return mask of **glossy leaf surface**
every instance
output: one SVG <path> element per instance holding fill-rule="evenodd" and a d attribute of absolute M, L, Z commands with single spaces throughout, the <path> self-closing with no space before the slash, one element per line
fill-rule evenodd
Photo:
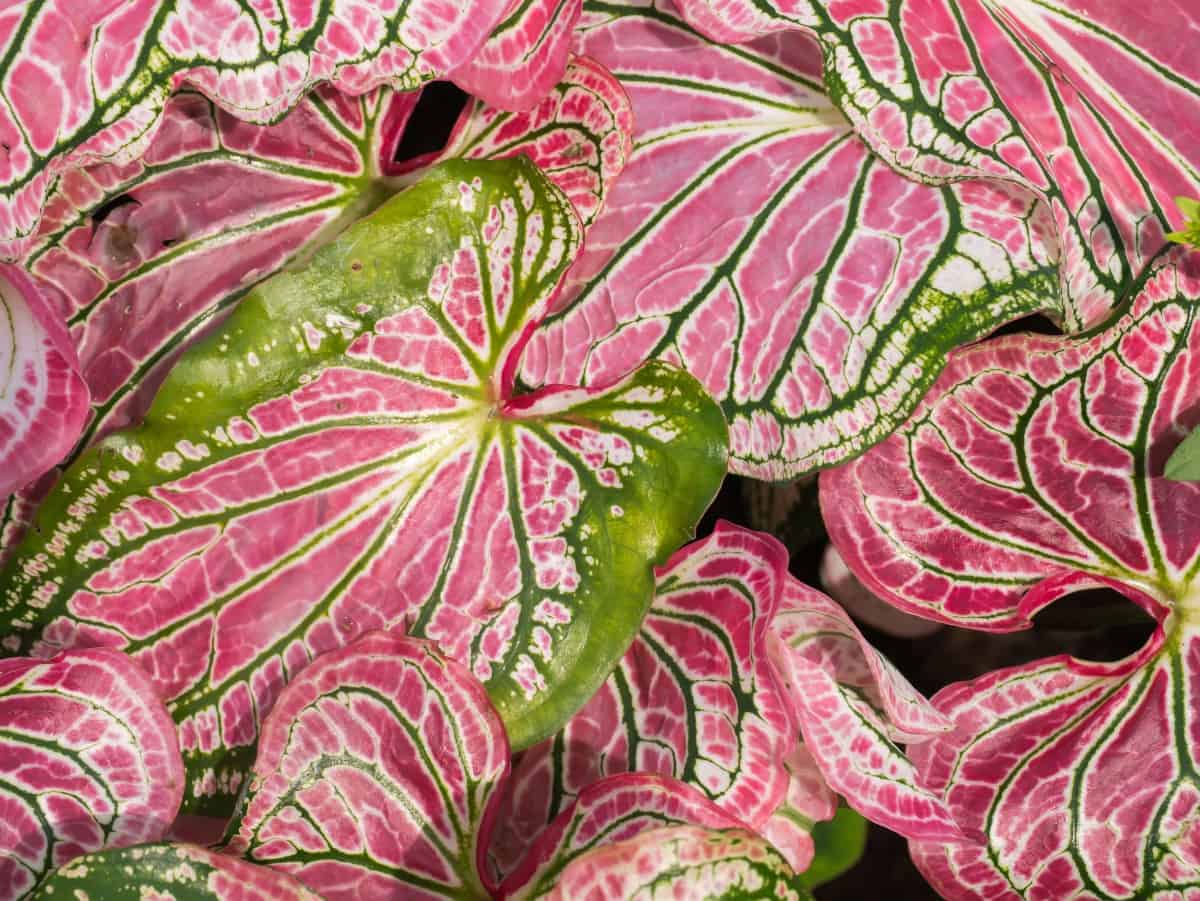
<path fill-rule="evenodd" d="M 541 831 L 516 870 L 500 886 L 500 897 L 525 898 L 540 897 L 551 892 L 571 863 L 592 851 L 612 843 L 632 843 L 636 836 L 668 826 L 695 826 L 718 830 L 743 828 L 743 823 L 692 787 L 671 778 L 649 773 L 639 772 L 609 776 L 587 785 L 553 822 Z"/>
<path fill-rule="evenodd" d="M 0 899 L 24 898 L 45 874 L 86 852 L 156 840 L 164 834 L 179 808 L 184 781 L 175 727 L 146 676 L 122 654 L 105 649 L 66 652 L 49 661 L 14 659 L 0 661 Z"/>
<path fill-rule="evenodd" d="M 74 444 L 86 418 L 89 398 L 87 388 L 78 370 L 78 359 L 62 324 L 45 295 L 45 290 L 14 266 L 0 265 L 0 501 L 53 467 Z"/>
<path fill-rule="evenodd" d="M 34 898 L 44 901 L 69 897 L 77 901 L 145 901 L 148 897 L 160 901 L 321 901 L 318 896 L 284 873 L 195 845 L 161 843 L 89 854 L 59 870 L 40 886 Z"/>
<path fill-rule="evenodd" d="M 561 80 L 569 56 L 572 32 L 581 11 L 581 0 L 513 0 L 504 16 L 478 52 L 451 74 L 455 83 L 490 106 L 506 110 L 526 110 L 536 104 Z"/>
<path fill-rule="evenodd" d="M 555 731 L 599 685 L 634 633 L 653 592 L 652 568 L 687 538 L 726 469 L 721 413 L 685 373 L 653 365 L 602 391 L 559 390 L 513 398 L 510 379 L 521 344 L 575 251 L 579 229 L 569 203 L 527 160 L 447 163 L 318 252 L 309 268 L 285 273 L 254 290 L 214 335 L 185 355 L 164 384 L 141 429 L 111 437 L 81 458 L 42 508 L 48 528 L 28 538 L 0 580 L 10 630 L 38 654 L 83 641 L 124 647 L 150 672 L 179 723 L 191 781 L 187 807 L 226 810 L 250 761 L 257 720 L 289 677 L 312 657 L 374 628 L 406 623 L 413 633 L 433 639 L 487 684 L 515 746 L 527 745 Z"/>
<path fill-rule="evenodd" d="M 765 653 L 765 639 L 787 577 L 787 552 L 772 538 L 721 522 L 712 535 L 681 550 L 658 573 L 655 599 L 636 639 L 602 687 L 555 737 L 526 751 L 514 772 L 510 801 L 495 854 L 500 870 L 509 871 L 531 836 L 565 810 L 579 792 L 603 777 L 625 772 L 656 773 L 687 783 L 750 828 L 761 828 L 783 802 L 791 778 L 784 762 L 798 740 Z"/>
<path fill-rule="evenodd" d="M 668 897 L 740 899 L 771 898 L 783 901 L 801 901 L 812 898 L 788 864 L 768 842 L 750 832 L 738 829 L 718 831 L 692 826 L 674 826 L 655 830 L 628 841 L 603 846 L 570 863 L 564 870 L 554 890 L 542 896 L 556 901 L 590 896 L 631 898 L 660 893 Z"/>
<path fill-rule="evenodd" d="M 796 31 L 734 49 L 711 43 L 688 28 L 665 2 L 650 7 L 591 2 L 586 4 L 576 47 L 610 68 L 630 92 L 637 118 L 634 155 L 594 226 L 555 309 L 532 342 L 521 373 L 527 384 L 604 384 L 651 358 L 680 362 L 721 402 L 731 426 L 733 470 L 761 478 L 784 479 L 849 458 L 882 438 L 903 421 L 939 371 L 949 349 L 985 335 L 1007 320 L 1055 306 L 1055 269 L 1042 242 L 1052 225 L 1031 192 L 991 182 L 936 188 L 908 181 L 872 155 L 822 91 L 820 51 Z"/>
<path fill-rule="evenodd" d="M 0 118 L 0 138 L 7 149 L 0 170 L 0 253 L 12 255 L 23 249 L 23 238 L 34 232 L 45 196 L 57 176 L 71 168 L 97 161 L 129 162 L 145 149 L 154 135 L 170 92 L 186 84 L 197 88 L 240 119 L 262 123 L 278 119 L 314 85 L 326 82 L 351 94 L 361 94 L 385 82 L 407 91 L 459 67 L 477 51 L 505 10 L 505 0 L 481 0 L 467 4 L 428 0 L 402 4 L 364 0 L 305 0 L 281 4 L 247 4 L 226 0 L 172 0 L 126 3 L 119 0 L 31 0 L 7 7 L 0 21 L 0 44 L 4 52 L 0 75 L 7 103 Z"/>
<path fill-rule="evenodd" d="M 441 656 L 431 644 L 394 634 L 376 631 L 339 650 L 322 655 L 289 684 L 265 720 L 248 792 L 226 850 L 290 873 L 329 901 L 353 898 L 487 897 L 481 867 L 498 799 L 497 787 L 508 775 L 509 749 L 503 726 L 484 689 L 466 668 Z"/>
<path fill-rule="evenodd" d="M 1099 323 L 1126 295 L 1145 266 L 1164 245 L 1164 232 L 1181 221 L 1170 200 L 1177 195 L 1195 196 L 1200 185 L 1200 151 L 1192 125 L 1200 114 L 1200 61 L 1179 51 L 1179 34 L 1200 25 L 1200 11 L 1185 4 L 1162 16 L 1133 0 L 1045 0 L 1004 4 L 990 0 L 937 0 L 917 5 L 896 0 L 840 3 L 800 0 L 754 4 L 741 0 L 681 0 L 685 14 L 700 27 L 727 41 L 798 25 L 818 37 L 825 51 L 827 81 L 838 104 L 869 144 L 891 164 L 928 182 L 982 176 L 1016 182 L 1037 191 L 1052 212 L 1061 250 L 1064 325 L 1072 332 Z"/>
<path fill-rule="evenodd" d="M 778 614 L 774 617 L 769 642 L 783 691 L 799 724 L 804 741 L 831 787 L 868 818 L 904 835 L 935 839 L 959 838 L 962 834 L 947 807 L 923 783 L 909 759 L 898 748 L 896 743 L 921 742 L 950 728 L 950 722 L 930 706 L 887 660 L 868 644 L 846 614 L 825 595 L 793 579 L 788 580 Z"/>
<path fill-rule="evenodd" d="M 959 353 L 908 426 L 858 462 L 823 476 L 823 507 L 843 555 L 877 593 L 927 616 L 993 629 L 1016 629 L 1063 595 L 1100 586 L 1116 589 L 1155 617 L 1161 627 L 1140 652 L 1116 663 L 1098 665 L 1058 656 L 943 690 L 933 702 L 958 728 L 910 751 L 926 782 L 940 793 L 966 831 L 984 836 L 986 844 L 917 844 L 913 853 L 941 891 L 952 898 L 1070 897 L 1078 892 L 1106 899 L 1186 889 L 1200 878 L 1193 821 L 1200 793 L 1196 778 L 1196 628 L 1197 573 L 1200 569 L 1200 485 L 1160 477 L 1169 454 L 1199 423 L 1194 399 L 1200 391 L 1200 330 L 1196 319 L 1200 286 L 1195 256 L 1181 253 L 1151 273 L 1130 309 L 1106 329 L 1080 339 L 1010 336 Z"/>
<path fill-rule="evenodd" d="M 841 806 L 831 820 L 814 824 L 812 831 L 815 853 L 811 864 L 799 876 L 801 883 L 812 889 L 831 881 L 849 871 L 860 862 L 867 845 L 868 821 L 852 808 Z"/>

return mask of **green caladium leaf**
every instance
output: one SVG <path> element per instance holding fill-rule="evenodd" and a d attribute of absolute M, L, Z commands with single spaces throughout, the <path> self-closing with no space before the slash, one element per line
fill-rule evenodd
<path fill-rule="evenodd" d="M 1170 232 L 1165 236 L 1169 240 L 1196 248 L 1200 248 L 1200 201 L 1187 197 L 1176 197 L 1176 204 L 1185 218 L 1184 227 L 1176 231 Z"/>
<path fill-rule="evenodd" d="M 842 805 L 831 820 L 815 823 L 811 832 L 815 847 L 814 857 L 809 867 L 798 875 L 800 883 L 809 888 L 814 888 L 831 881 L 851 869 L 861 858 L 866 847 L 868 821 L 852 808 Z"/>
<path fill-rule="evenodd" d="M 77 858 L 41 883 L 33 898 L 42 900 L 69 898 L 79 901 L 145 901 L 150 898 L 160 901 L 320 901 L 320 897 L 283 872 L 244 861 L 231 855 L 188 844 L 159 843 L 93 853 Z"/>
<path fill-rule="evenodd" d="M 517 357 L 579 245 L 578 220 L 567 198 L 526 159 L 445 163 L 314 255 L 309 267 L 284 273 L 252 290 L 222 327 L 180 359 L 139 428 L 112 436 L 79 458 L 43 505 L 40 522 L 0 575 L 0 602 L 10 651 L 43 654 L 82 643 L 122 647 L 150 673 L 178 723 L 189 779 L 185 811 L 227 813 L 251 759 L 259 721 L 289 677 L 315 656 L 374 628 L 405 624 L 413 635 L 433 639 L 485 683 L 516 748 L 553 733 L 597 688 L 630 642 L 653 595 L 653 568 L 684 542 L 719 485 L 726 463 L 726 428 L 720 410 L 686 373 L 656 363 L 606 387 L 513 394 Z"/>
<path fill-rule="evenodd" d="M 1188 435 L 1176 448 L 1167 460 L 1164 470 L 1164 478 L 1179 481 L 1200 481 L 1200 430 L 1195 430 Z"/>

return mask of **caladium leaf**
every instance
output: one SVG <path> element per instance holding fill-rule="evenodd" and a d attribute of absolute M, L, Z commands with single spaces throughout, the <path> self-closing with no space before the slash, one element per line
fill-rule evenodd
<path fill-rule="evenodd" d="M 812 862 L 799 876 L 801 883 L 811 889 L 832 881 L 854 867 L 860 860 L 866 847 L 868 827 L 868 821 L 850 807 L 841 806 L 834 817 L 828 821 L 814 824 L 812 834 L 815 850 Z"/>
<path fill-rule="evenodd" d="M 1040 237 L 1052 233 L 1049 217 L 1030 191 L 988 181 L 939 188 L 910 182 L 873 156 L 821 90 L 821 54 L 808 38 L 795 32 L 735 49 L 712 44 L 687 27 L 664 1 L 653 6 L 630 6 L 591 1 L 578 31 L 577 46 L 612 70 L 631 93 L 638 120 L 634 155 L 589 234 L 588 245 L 526 356 L 521 378 L 528 384 L 605 383 L 651 357 L 680 362 L 720 400 L 730 422 L 734 471 L 762 478 L 783 479 L 851 457 L 882 438 L 903 421 L 941 368 L 949 349 L 993 331 L 998 324 L 1043 308 L 1055 312 L 1055 270 Z"/>
<path fill-rule="evenodd" d="M 250 759 L 257 723 L 286 680 L 312 657 L 372 629 L 407 622 L 414 634 L 434 639 L 486 683 L 516 747 L 551 735 L 603 680 L 635 632 L 653 592 L 652 568 L 684 541 L 718 486 L 725 468 L 725 426 L 718 408 L 686 373 L 654 365 L 602 390 L 565 389 L 518 397 L 511 393 L 517 353 L 578 245 L 578 226 L 568 201 L 527 159 L 444 164 L 318 252 L 309 268 L 281 274 L 252 291 L 223 326 L 179 360 L 139 429 L 113 436 L 80 457 L 42 508 L 46 528 L 30 534 L 0 578 L 0 597 L 19 646 L 43 654 L 76 643 L 101 643 L 124 648 L 149 671 L 179 723 L 190 779 L 187 812 L 226 812 Z"/>
<path fill-rule="evenodd" d="M 719 830 L 743 828 L 744 824 L 694 788 L 665 776 L 641 772 L 613 775 L 587 785 L 554 821 L 540 832 L 520 864 L 501 884 L 499 895 L 505 898 L 529 898 L 543 896 L 552 890 L 564 871 L 572 862 L 596 849 L 615 842 L 626 842 L 643 833 L 668 826 L 690 825 Z"/>
<path fill-rule="evenodd" d="M 402 897 L 487 897 L 482 864 L 499 797 L 497 789 L 509 770 L 509 747 L 503 726 L 483 687 L 466 668 L 444 657 L 429 643 L 385 632 L 373 632 L 338 650 L 321 655 L 288 685 L 265 720 L 248 789 L 226 850 L 291 873 L 326 899 Z"/>
<path fill-rule="evenodd" d="M 1200 428 L 1192 432 L 1177 446 L 1168 459 L 1164 469 L 1164 477 L 1179 481 L 1200 481 Z"/>
<path fill-rule="evenodd" d="M 756 828 L 785 858 L 796 872 L 807 872 L 816 852 L 814 833 L 815 826 L 834 817 L 838 808 L 838 797 L 829 786 L 810 750 L 798 743 L 782 762 L 789 775 L 787 792 L 770 817 Z"/>
<path fill-rule="evenodd" d="M 1200 283 L 1194 257 L 1182 253 L 1150 272 L 1130 309 L 1105 330 L 1078 339 L 1012 335 L 960 352 L 909 425 L 863 459 L 822 476 L 823 504 L 832 534 L 849 563 L 876 592 L 918 613 L 981 628 L 1014 630 L 1063 594 L 1103 585 L 1118 590 L 1159 620 L 1160 628 L 1140 652 L 1114 664 L 1095 664 L 1059 656 L 944 690 L 933 703 L 958 724 L 954 733 L 909 750 L 928 784 L 939 791 L 965 829 L 983 834 L 985 842 L 915 846 L 923 868 L 948 897 L 1130 897 L 1192 886 L 1200 876 L 1194 822 L 1198 725 L 1190 691 L 1197 677 L 1195 611 L 1200 555 L 1200 484 L 1161 478 L 1167 456 L 1200 422 L 1194 399 L 1200 391 Z"/>
<path fill-rule="evenodd" d="M 87 388 L 78 370 L 78 359 L 60 319 L 46 298 L 44 289 L 13 265 L 0 265 L 0 499 L 4 499 L 54 466 L 74 444 L 87 416 L 89 397 Z"/>
<path fill-rule="evenodd" d="M 391 192 L 384 177 L 417 96 L 380 90 L 355 99 L 324 88 L 310 94 L 277 125 L 251 125 L 225 113 L 198 93 L 174 95 L 164 110 L 162 122 L 141 159 L 127 165 L 102 164 L 66 173 L 57 183 L 24 266 L 50 288 L 50 297 L 69 326 L 93 400 L 93 415 L 80 445 L 86 445 L 140 418 L 178 354 L 260 280 L 378 206 Z"/>
<path fill-rule="evenodd" d="M 78 901 L 146 901 L 149 897 L 159 901 L 321 901 L 320 897 L 283 872 L 246 862 L 236 857 L 192 844 L 158 843 L 88 854 L 59 869 L 40 885 L 34 897 L 41 900 L 69 897 Z"/>
<path fill-rule="evenodd" d="M 638 898 L 648 896 L 738 899 L 771 898 L 795 901 L 812 898 L 796 875 L 775 849 L 761 838 L 745 830 L 711 830 L 693 826 L 673 826 L 654 830 L 627 841 L 601 846 L 566 866 L 553 890 L 540 897 L 561 900 L 588 897 Z"/>
<path fill-rule="evenodd" d="M 508 110 L 525 110 L 537 103 L 561 80 L 569 55 L 572 32 L 581 12 L 581 0 L 512 0 L 507 12 L 477 53 L 453 73 L 452 79 L 458 85 L 492 107 Z"/>
<path fill-rule="evenodd" d="M 86 852 L 160 839 L 178 811 L 185 783 L 175 727 L 146 676 L 121 653 L 103 648 L 62 653 L 50 661 L 11 658 L 0 663 L 0 899 L 24 898 L 46 873 Z"/>
<path fill-rule="evenodd" d="M 600 212 L 609 189 L 624 168 L 632 151 L 634 124 L 631 102 L 620 82 L 606 68 L 590 58 L 574 56 L 559 83 L 530 110 L 522 113 L 505 112 L 476 100 L 465 108 L 440 158 L 502 158 L 523 154 L 530 157 L 569 197 L 585 225 L 590 225 Z"/>
<path fill-rule="evenodd" d="M 721 522 L 712 535 L 681 550 L 658 572 L 655 599 L 632 645 L 597 693 L 551 739 L 526 751 L 515 769 L 508 806 L 493 855 L 500 872 L 508 872 L 533 835 L 562 812 L 584 788 L 605 776 L 625 772 L 660 773 L 692 786 L 751 828 L 763 826 L 785 799 L 790 777 L 784 762 L 798 739 L 765 652 L 765 638 L 787 575 L 788 554 L 773 538 Z"/>
<path fill-rule="evenodd" d="M 172 89 L 192 85 L 242 120 L 265 123 L 278 119 L 314 85 L 326 82 L 351 94 L 362 94 L 385 82 L 406 91 L 458 68 L 476 52 L 506 9 L 506 0 L 475 0 L 468 4 L 421 0 L 411 3 L 315 0 L 285 5 L 224 2 L 206 5 L 184 0 L 132 4 L 103 0 L 30 0 L 9 8 L 4 17 L 0 81 L 7 101 L 0 122 L 5 158 L 0 168 L 0 255 L 16 256 L 36 227 L 45 195 L 58 175 L 72 168 L 97 161 L 130 162 L 148 146 Z"/>
<path fill-rule="evenodd" d="M 866 817 L 906 836 L 933 839 L 954 839 L 963 836 L 953 816 L 938 795 L 925 786 L 910 760 L 896 747 L 897 742 L 919 742 L 949 730 L 951 723 L 924 700 L 892 665 L 868 644 L 846 614 L 826 596 L 794 579 L 789 579 L 768 640 L 781 683 L 799 724 L 806 748 L 812 753 L 829 784 Z"/>
<path fill-rule="evenodd" d="M 1149 17 L 1135 0 L 1045 0 L 1003 4 L 988 0 L 938 0 L 918 7 L 895 0 L 874 4 L 818 1 L 751 3 L 746 0 L 680 0 L 688 20 L 724 41 L 799 26 L 821 40 L 831 94 L 874 150 L 899 169 L 927 182 L 980 176 L 1009 180 L 1036 190 L 1052 210 L 1061 247 L 1064 326 L 1074 331 L 1104 320 L 1164 243 L 1164 233 L 1177 218 L 1169 202 L 1177 194 L 1195 195 L 1200 185 L 1200 149 L 1186 125 L 1200 115 L 1200 60 L 1177 52 L 1179 29 L 1197 25 L 1194 8 L 1165 17 Z"/>

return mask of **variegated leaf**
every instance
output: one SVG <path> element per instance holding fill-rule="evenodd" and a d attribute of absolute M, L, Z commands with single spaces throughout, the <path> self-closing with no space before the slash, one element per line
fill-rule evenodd
<path fill-rule="evenodd" d="M 1200 58 L 1180 51 L 1180 35 L 1200 26 L 1200 11 L 1187 5 L 1157 16 L 1135 0 L 939 0 L 918 4 L 895 0 L 832 2 L 825 0 L 680 0 L 685 17 L 719 40 L 736 40 L 789 27 L 801 27 L 821 40 L 830 92 L 866 141 L 892 165 L 920 179 L 936 183 L 979 176 L 1013 181 L 1037 191 L 1052 212 L 1061 249 L 1064 325 L 1072 332 L 1101 322 L 1131 288 L 1143 268 L 1163 246 L 1165 231 L 1182 220 L 1169 203 L 1176 194 L 1195 195 L 1200 187 L 1200 147 L 1189 125 L 1200 115 Z"/>
<path fill-rule="evenodd" d="M 631 163 L 614 189 L 555 308 L 532 342 L 521 376 L 528 384 L 604 384 L 652 357 L 682 363 L 720 400 L 730 422 L 734 471 L 779 480 L 847 459 L 884 437 L 904 420 L 935 377 L 951 348 L 982 336 L 1008 320 L 1043 308 L 1055 313 L 1055 271 L 1041 238 L 1051 232 L 1049 217 L 1030 191 L 989 181 L 939 188 L 908 181 L 873 156 L 822 92 L 819 49 L 795 31 L 736 49 L 712 44 L 688 28 L 667 5 L 619 5 L 590 0 L 578 34 L 577 47 L 609 67 L 631 93 L 638 125 Z"/>
<path fill-rule="evenodd" d="M 796 744 L 782 762 L 789 776 L 786 794 L 767 820 L 755 829 L 774 846 L 797 872 L 807 872 L 816 851 L 814 836 L 815 827 L 835 816 L 838 809 L 838 797 L 829 786 L 810 750 L 802 744 Z"/>
<path fill-rule="evenodd" d="M 526 110 L 540 101 L 562 78 L 569 55 L 572 31 L 580 15 L 582 0 L 512 0 L 503 18 L 477 53 L 451 74 L 454 82 L 492 107 L 507 110 Z"/>
<path fill-rule="evenodd" d="M 653 592 L 652 568 L 684 541 L 715 491 L 725 467 L 725 427 L 718 409 L 687 374 L 655 365 L 603 390 L 566 389 L 512 396 L 516 356 L 578 244 L 578 226 L 569 202 L 526 159 L 446 163 L 318 252 L 307 268 L 282 274 L 252 290 L 222 327 L 180 359 L 139 429 L 114 435 L 80 457 L 41 509 L 45 529 L 29 536 L 0 578 L 7 632 L 39 654 L 83 642 L 124 648 L 150 672 L 178 722 L 190 777 L 188 812 L 225 811 L 249 763 L 258 721 L 289 677 L 316 655 L 371 629 L 407 622 L 414 634 L 432 638 L 486 682 L 516 747 L 551 735 L 601 683 L 633 635 Z"/>
<path fill-rule="evenodd" d="M 482 864 L 499 796 L 497 790 L 509 770 L 509 747 L 503 726 L 483 687 L 466 668 L 444 657 L 428 642 L 376 631 L 339 650 L 323 654 L 287 686 L 265 720 L 248 789 L 225 850 L 290 873 L 325 899 L 487 897 Z"/>
<path fill-rule="evenodd" d="M 812 897 L 779 853 L 763 839 L 743 829 L 712 830 L 694 826 L 675 826 L 652 830 L 627 841 L 604 845 L 573 861 L 564 869 L 553 890 L 541 896 L 556 901 L 590 897 L 637 898 L 656 896 L 676 898 L 717 898 L 729 900 L 773 898 L 782 901 L 803 901 Z"/>
<path fill-rule="evenodd" d="M 65 652 L 49 661 L 14 659 L 0 661 L 0 897 L 6 901 L 27 896 L 46 873 L 85 853 L 160 839 L 177 813 L 183 791 L 184 777 L 175 727 L 146 676 L 121 653 L 104 649 Z"/>
<path fill-rule="evenodd" d="M 559 815 L 584 788 L 605 776 L 624 772 L 659 773 L 694 787 L 751 829 L 763 826 L 783 802 L 790 783 L 784 761 L 798 740 L 765 652 L 765 637 L 787 576 L 788 553 L 772 538 L 721 522 L 712 535 L 681 550 L 658 573 L 655 599 L 636 639 L 602 687 L 555 737 L 528 750 L 515 768 L 510 798 L 493 856 L 501 872 L 509 871 L 533 835 Z"/>
<path fill-rule="evenodd" d="M 0 164 L 0 254 L 16 255 L 36 227 L 46 193 L 60 173 L 96 161 L 130 162 L 147 147 L 160 124 L 160 114 L 172 90 L 190 84 L 241 119 L 262 123 L 278 119 L 312 87 L 325 81 L 351 94 L 361 94 L 385 82 L 407 91 L 461 66 L 480 47 L 505 10 L 505 0 L 474 0 L 469 4 L 430 0 L 402 4 L 392 0 L 302 0 L 284 3 L 243 3 L 236 0 L 23 0 L 0 13 L 0 83 L 5 101 L 0 113 L 0 137 L 6 154 Z"/>
<path fill-rule="evenodd" d="M 440 158 L 502 158 L 522 154 L 529 156 L 569 197 L 586 226 L 596 219 L 616 178 L 624 168 L 632 151 L 634 124 L 631 103 L 621 84 L 606 68 L 588 57 L 574 56 L 560 81 L 535 107 L 524 113 L 507 113 L 476 101 L 466 107 Z"/>
<path fill-rule="evenodd" d="M 75 901 L 261 901 L 321 901 L 320 897 L 284 873 L 196 845 L 160 843 L 88 854 L 57 871 L 40 886 L 34 898 L 44 901 L 69 897 Z"/>
<path fill-rule="evenodd" d="M 78 358 L 62 323 L 41 286 L 15 266 L 0 264 L 0 501 L 7 502 L 9 496 L 53 467 L 73 446 L 87 416 L 89 396 L 86 385 L 78 370 Z"/>
<path fill-rule="evenodd" d="M 583 788 L 562 813 L 540 833 L 518 867 L 502 883 L 499 894 L 504 898 L 535 898 L 550 893 L 566 868 L 574 861 L 593 850 L 609 844 L 627 842 L 643 833 L 668 826 L 696 826 L 717 830 L 743 828 L 743 823 L 690 786 L 665 776 L 639 772 L 608 776 Z"/>
<path fill-rule="evenodd" d="M 959 838 L 963 835 L 946 805 L 925 784 L 895 743 L 921 742 L 948 730 L 952 724 L 928 704 L 890 663 L 868 644 L 846 614 L 824 594 L 790 578 L 768 640 L 783 690 L 799 723 L 806 749 L 811 752 L 830 786 L 869 819 L 904 835 L 938 840 Z"/>
<path fill-rule="evenodd" d="M 1200 485 L 1160 477 L 1170 452 L 1200 421 L 1200 271 L 1197 256 L 1180 253 L 1150 273 L 1130 309 L 1109 327 L 1084 338 L 1008 336 L 959 353 L 909 425 L 859 461 L 823 475 L 823 504 L 832 534 L 846 559 L 875 592 L 909 609 L 946 621 L 999 630 L 1026 627 L 1032 615 L 1065 594 L 1101 585 L 1117 589 L 1156 617 L 1161 628 L 1138 654 L 1114 664 L 1091 664 L 1062 656 L 999 673 L 941 692 L 934 704 L 958 724 L 955 732 L 912 750 L 924 779 L 938 790 L 963 827 L 983 833 L 985 844 L 918 845 L 915 854 L 942 891 L 954 898 L 1073 897 L 1122 898 L 1185 893 L 1200 880 L 1194 813 L 1200 805 L 1195 687 L 1200 644 L 1195 617 L 1200 566 Z"/>

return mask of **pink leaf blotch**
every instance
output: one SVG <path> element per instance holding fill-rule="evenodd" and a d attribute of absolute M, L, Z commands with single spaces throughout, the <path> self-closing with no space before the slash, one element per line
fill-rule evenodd
<path fill-rule="evenodd" d="M 433 894 L 476 897 L 485 894 L 482 862 L 499 798 L 497 789 L 509 772 L 509 747 L 503 725 L 484 688 L 465 667 L 444 657 L 429 643 L 392 633 L 372 632 L 344 648 L 321 655 L 287 686 L 264 722 L 248 791 L 227 850 L 286 871 L 329 900 Z"/>
<path fill-rule="evenodd" d="M 63 171 L 97 161 L 129 162 L 146 149 L 161 123 L 161 111 L 172 91 L 186 85 L 203 92 L 224 109 L 245 120 L 266 124 L 279 118 L 313 86 L 326 82 L 350 94 L 362 94 L 384 83 L 406 91 L 460 67 L 479 49 L 505 10 L 506 0 L 475 0 L 469 4 L 424 0 L 399 5 L 360 0 L 249 5 L 228 0 L 172 0 L 126 3 L 109 0 L 35 0 L 9 6 L 2 15 L 6 109 L 0 117 L 0 139 L 5 151 L 0 162 L 0 254 L 18 255 L 37 226 L 46 193 Z"/>
<path fill-rule="evenodd" d="M 175 817 L 183 794 L 184 776 L 175 726 L 146 676 L 125 655 L 104 648 L 65 652 L 48 661 L 15 658 L 0 661 L 0 896 L 7 901 L 26 896 L 46 873 L 85 853 L 161 839 Z"/>
<path fill-rule="evenodd" d="M 874 592 L 916 613 L 980 628 L 1007 630 L 1025 627 L 1035 613 L 1064 595 L 1101 586 L 1117 590 L 1157 619 L 1158 629 L 1138 653 L 1110 664 L 1057 656 L 944 689 L 933 700 L 937 709 L 955 723 L 955 730 L 909 749 L 922 778 L 975 841 L 913 843 L 914 859 L 946 898 L 1130 897 L 1186 890 L 1200 878 L 1196 823 L 1197 708 L 1189 696 L 1197 680 L 1200 642 L 1196 621 L 1200 556 L 1200 484 L 1165 480 L 1160 474 L 1173 448 L 1200 423 L 1195 399 L 1200 393 L 1200 259 L 1178 250 L 1144 276 L 1142 289 L 1120 319 L 1084 338 L 1014 335 L 961 351 L 907 426 L 862 459 L 822 476 L 822 504 L 832 537 L 849 563 Z"/>

